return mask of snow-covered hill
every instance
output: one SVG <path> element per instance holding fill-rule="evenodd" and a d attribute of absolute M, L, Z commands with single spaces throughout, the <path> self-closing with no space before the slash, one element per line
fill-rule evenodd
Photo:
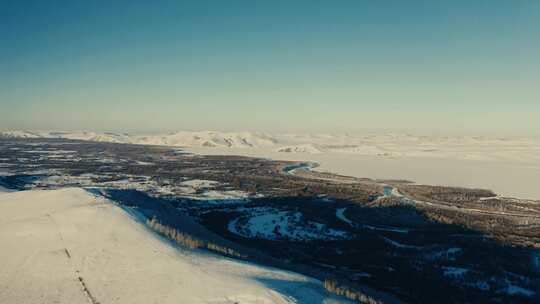
<path fill-rule="evenodd" d="M 0 134 L 0 138 L 39 138 L 44 137 L 44 134 L 41 132 L 26 131 L 20 130 L 15 130 L 11 131 L 1 131 Z"/>
<path fill-rule="evenodd" d="M 277 140 L 271 136 L 263 133 L 243 132 L 236 133 L 232 132 L 201 131 L 196 132 L 183 131 L 161 136 L 136 136 L 134 142 L 144 144 L 176 146 L 199 147 L 215 147 L 238 148 L 249 148 L 255 147 L 260 148 L 267 147 L 271 147 L 277 144 Z"/>
<path fill-rule="evenodd" d="M 0 194 L 0 286 L 0 303 L 134 303 L 224 303 L 266 304 L 307 303 L 345 303 L 327 293 L 319 281 L 294 273 L 233 260 L 201 252 L 177 249 L 154 234 L 106 199 L 93 196 L 83 189 L 69 189 L 42 191 L 37 190 Z"/>
<path fill-rule="evenodd" d="M 66 139 L 79 140 L 98 141 L 103 142 L 126 143 L 132 143 L 134 139 L 133 137 L 127 134 L 112 133 L 108 132 L 103 133 L 89 132 L 84 131 L 78 132 L 50 131 L 24 131 L 16 130 L 14 131 L 4 131 L 0 132 L 0 137 L 9 138 L 49 138 Z"/>
<path fill-rule="evenodd" d="M 196 132 L 184 131 L 161 135 L 133 135 L 121 133 L 114 133 L 108 132 L 104 133 L 86 132 L 57 132 L 41 131 L 37 132 L 23 131 L 4 131 L 0 133 L 0 137 L 11 138 L 61 138 L 65 139 L 120 143 L 159 145 L 186 147 L 209 147 L 232 148 L 256 148 L 273 147 L 279 143 L 274 137 L 263 133 L 247 132 L 228 132 L 206 131 L 194 131 Z"/>

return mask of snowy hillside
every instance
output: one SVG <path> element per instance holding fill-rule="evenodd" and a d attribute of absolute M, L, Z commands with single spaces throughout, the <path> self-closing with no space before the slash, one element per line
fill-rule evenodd
<path fill-rule="evenodd" d="M 19 130 L 16 130 L 12 131 L 1 131 L 0 134 L 0 138 L 40 138 L 45 137 L 43 133 L 39 132 L 25 131 Z"/>
<path fill-rule="evenodd" d="M 47 138 L 66 139 L 79 140 L 98 141 L 102 142 L 125 143 L 131 143 L 135 140 L 133 137 L 127 134 L 112 133 L 108 132 L 103 133 L 89 132 L 84 131 L 78 132 L 47 131 L 19 131 L 4 131 L 0 132 L 0 137 L 9 138 Z"/>
<path fill-rule="evenodd" d="M 162 135 L 134 135 L 106 132 L 107 133 L 84 132 L 53 132 L 7 131 L 0 132 L 0 137 L 11 138 L 59 138 L 77 140 L 85 140 L 103 142 L 138 144 L 160 145 L 186 147 L 209 147 L 232 148 L 257 148 L 272 147 L 277 144 L 277 140 L 271 136 L 263 133 L 245 132 L 231 132 L 199 131 L 195 132 L 185 131 Z"/>
<path fill-rule="evenodd" d="M 0 277 L 0 303 L 162 303 L 241 303 L 245 304 L 266 303 L 344 303 L 325 292 L 321 282 L 298 274 L 232 260 L 196 251 L 177 249 L 154 234 L 130 217 L 122 210 L 105 199 L 96 197 L 81 189 L 72 188 L 60 190 L 41 191 L 37 190 L 0 194 L 0 266 L 2 270 Z"/>
<path fill-rule="evenodd" d="M 176 146 L 199 147 L 224 147 L 229 148 L 270 147 L 277 144 L 277 140 L 270 136 L 262 133 L 242 132 L 238 133 L 232 132 L 221 132 L 207 131 L 193 132 L 183 131 L 161 136 L 137 136 L 134 141 L 135 143 L 146 144 Z"/>

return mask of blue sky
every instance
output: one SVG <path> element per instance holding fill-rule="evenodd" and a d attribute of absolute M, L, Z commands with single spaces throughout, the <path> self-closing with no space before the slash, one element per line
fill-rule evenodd
<path fill-rule="evenodd" d="M 143 132 L 167 131 L 184 129 L 253 130 L 276 132 L 353 132 L 384 130 L 424 133 L 497 134 L 540 134 L 540 1 L 193 1 L 0 1 L 0 129 L 80 129 Z"/>

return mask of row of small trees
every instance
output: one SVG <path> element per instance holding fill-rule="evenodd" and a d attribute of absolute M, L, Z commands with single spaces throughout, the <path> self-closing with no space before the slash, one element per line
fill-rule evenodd
<path fill-rule="evenodd" d="M 159 233 L 176 242 L 186 247 L 194 249 L 199 248 L 203 248 L 222 254 L 234 257 L 245 258 L 245 257 L 235 250 L 230 248 L 196 238 L 186 233 L 180 231 L 169 226 L 163 224 L 158 221 L 154 216 L 153 218 L 146 221 L 147 225 Z"/>
<path fill-rule="evenodd" d="M 324 284 L 325 289 L 332 293 L 337 294 L 335 295 L 343 296 L 351 300 L 356 301 L 360 303 L 371 304 L 381 304 L 382 302 L 377 300 L 361 291 L 345 285 L 344 284 L 340 284 L 337 280 L 333 279 L 325 279 Z"/>
<path fill-rule="evenodd" d="M 399 188 L 414 196 L 418 196 L 423 199 L 429 200 L 432 199 L 453 203 L 458 203 L 475 202 L 481 198 L 492 197 L 497 195 L 490 190 L 480 189 L 474 189 L 454 187 L 419 185 L 404 185 Z"/>

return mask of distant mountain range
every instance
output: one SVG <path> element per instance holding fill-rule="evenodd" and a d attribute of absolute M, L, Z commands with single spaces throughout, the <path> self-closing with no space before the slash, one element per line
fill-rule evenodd
<path fill-rule="evenodd" d="M 62 132 L 40 131 L 4 131 L 0 133 L 0 137 L 9 138 L 58 138 L 65 139 L 120 143 L 137 144 L 160 145 L 186 147 L 210 147 L 237 148 L 272 147 L 278 144 L 276 139 L 269 135 L 261 133 L 243 132 L 236 133 L 232 132 L 199 131 L 195 132 L 184 131 L 161 135 L 132 135 L 124 133 L 115 133 L 107 132 L 103 133 L 87 132 Z"/>

